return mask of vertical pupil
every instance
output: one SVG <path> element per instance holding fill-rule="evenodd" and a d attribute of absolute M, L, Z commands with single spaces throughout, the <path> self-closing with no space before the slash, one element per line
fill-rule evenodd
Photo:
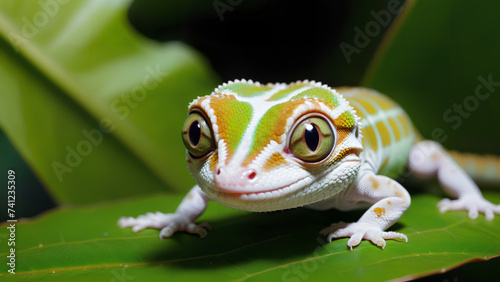
<path fill-rule="evenodd" d="M 306 143 L 308 147 L 311 151 L 315 151 L 317 149 L 319 142 L 319 134 L 315 126 L 309 123 L 305 125 L 305 131 L 304 136 Z"/>
<path fill-rule="evenodd" d="M 201 130 L 200 125 L 198 121 L 195 121 L 190 125 L 189 130 L 189 139 L 193 146 L 197 146 L 200 140 L 201 134 Z"/>

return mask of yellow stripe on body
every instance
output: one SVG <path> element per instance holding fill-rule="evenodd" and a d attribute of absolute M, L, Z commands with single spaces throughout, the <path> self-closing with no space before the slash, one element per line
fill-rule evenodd
<path fill-rule="evenodd" d="M 395 136 L 395 140 L 396 142 L 400 140 L 401 139 L 401 135 L 400 130 L 394 119 L 395 118 L 390 117 L 388 120 L 389 124 L 390 124 L 391 128 L 393 131 Z"/>
<path fill-rule="evenodd" d="M 340 88 L 336 89 L 350 104 L 361 118 L 361 131 L 363 135 L 363 145 L 366 151 L 365 155 L 376 158 L 374 162 L 379 170 L 378 172 L 385 175 L 394 176 L 401 167 L 406 164 L 409 151 L 414 142 L 415 136 L 414 130 L 410 120 L 401 107 L 396 103 L 390 99 L 375 91 L 363 88 Z"/>
<path fill-rule="evenodd" d="M 393 129 L 389 130 L 387 126 L 386 125 L 387 121 L 380 121 L 375 124 L 378 134 L 380 135 L 382 143 L 382 147 L 386 147 L 390 145 L 391 143 L 395 142 L 395 138 L 394 136 Z"/>
<path fill-rule="evenodd" d="M 465 153 L 453 151 L 446 151 L 460 167 L 461 166 L 467 173 L 470 176 L 477 182 L 482 185 L 485 185 L 498 186 L 498 182 L 500 182 L 500 157 L 491 155 L 481 155 L 469 153 Z"/>

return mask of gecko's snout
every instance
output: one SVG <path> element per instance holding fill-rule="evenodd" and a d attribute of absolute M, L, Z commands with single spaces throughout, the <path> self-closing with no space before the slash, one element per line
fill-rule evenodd
<path fill-rule="evenodd" d="M 252 185 L 257 179 L 258 173 L 256 169 L 252 168 L 247 168 L 243 167 L 237 168 L 233 168 L 225 165 L 221 165 L 216 168 L 215 177 L 215 183 L 218 187 L 223 189 L 226 188 L 234 189 L 247 187 L 248 185 Z"/>

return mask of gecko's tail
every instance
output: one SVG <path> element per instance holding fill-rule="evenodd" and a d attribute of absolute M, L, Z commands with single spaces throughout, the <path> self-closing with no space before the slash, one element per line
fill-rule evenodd
<path fill-rule="evenodd" d="M 491 155 L 479 155 L 475 154 L 458 152 L 454 151 L 448 151 L 451 157 L 467 172 L 480 187 L 484 185 L 490 188 L 500 188 L 500 157 Z"/>

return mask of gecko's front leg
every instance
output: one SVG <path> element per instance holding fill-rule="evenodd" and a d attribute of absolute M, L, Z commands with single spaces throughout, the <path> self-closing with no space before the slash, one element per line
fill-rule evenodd
<path fill-rule="evenodd" d="M 350 237 L 347 244 L 350 249 L 357 246 L 363 239 L 369 240 L 383 249 L 386 244 L 385 240 L 390 239 L 403 239 L 407 242 L 407 236 L 401 233 L 384 231 L 396 222 L 410 206 L 411 200 L 407 191 L 399 183 L 388 177 L 374 174 L 369 172 L 359 179 L 343 196 L 342 200 L 345 204 L 345 207 L 353 207 L 365 203 L 374 203 L 363 215 L 357 222 L 351 223 L 335 223 L 321 231 L 321 234 L 328 235 L 328 241 L 337 238 L 346 237 Z M 343 208 L 341 203 L 340 208 Z"/>
<path fill-rule="evenodd" d="M 132 231 L 137 232 L 147 228 L 152 228 L 161 230 L 159 235 L 160 239 L 171 237 L 175 232 L 182 231 L 198 235 L 203 238 L 207 235 L 207 230 L 211 227 L 206 223 L 197 224 L 193 221 L 202 214 L 206 208 L 207 203 L 209 199 L 205 194 L 198 186 L 194 186 L 179 205 L 175 213 L 169 213 L 167 214 L 159 212 L 153 213 L 147 213 L 136 218 L 132 217 L 121 217 L 118 222 L 119 226 L 123 228 L 128 227 L 132 227 Z"/>

